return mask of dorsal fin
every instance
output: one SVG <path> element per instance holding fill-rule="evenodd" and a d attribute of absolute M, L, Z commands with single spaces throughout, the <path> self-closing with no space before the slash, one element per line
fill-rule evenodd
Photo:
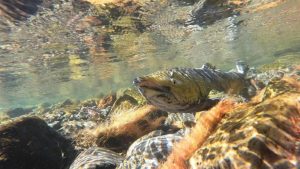
<path fill-rule="evenodd" d="M 204 65 L 203 63 L 202 69 L 210 69 L 214 70 L 217 68 L 210 63 L 205 63 Z"/>
<path fill-rule="evenodd" d="M 242 73 L 240 74 L 246 75 L 249 70 L 249 67 L 246 63 L 246 62 L 240 60 L 236 62 L 236 68 L 238 73 Z"/>

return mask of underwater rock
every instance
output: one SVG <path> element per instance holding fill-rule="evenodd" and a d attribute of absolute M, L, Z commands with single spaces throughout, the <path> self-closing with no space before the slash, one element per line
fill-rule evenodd
<path fill-rule="evenodd" d="M 70 169 L 115 169 L 124 159 L 124 157 L 114 152 L 104 148 L 96 147 L 90 147 L 79 154 L 74 161 L 70 167 Z"/>
<path fill-rule="evenodd" d="M 111 114 L 120 112 L 127 111 L 131 109 L 136 109 L 134 108 L 140 107 L 145 104 L 145 98 L 135 89 L 128 88 L 126 89 L 120 89 L 116 94 L 116 98 L 111 108 L 110 112 Z"/>
<path fill-rule="evenodd" d="M 110 110 L 110 106 L 103 109 L 97 107 L 97 99 L 89 99 L 81 101 L 73 101 L 68 99 L 60 103 L 52 105 L 47 104 L 43 106 L 41 105 L 36 108 L 30 113 L 23 116 L 26 117 L 38 116 L 46 122 L 50 127 L 54 129 L 60 134 L 64 137 L 73 141 L 72 143 L 78 151 L 89 147 L 83 146 L 79 144 L 76 140 L 78 134 L 83 130 L 89 129 L 96 128 L 100 123 L 109 118 L 108 116 Z M 12 120 L 5 116 L 0 118 L 4 120 L 0 124 L 5 123 Z"/>
<path fill-rule="evenodd" d="M 10 118 L 7 114 L 0 112 L 0 125 L 5 122 L 10 120 Z"/>
<path fill-rule="evenodd" d="M 75 157 L 75 152 L 74 148 L 69 141 L 64 138 L 60 135 L 53 129 L 48 126 L 44 121 L 38 118 L 34 117 L 26 117 L 17 119 L 12 122 L 0 126 L 0 168 L 7 169 L 31 169 L 35 168 L 42 169 L 62 169 L 68 167 L 72 161 Z"/>
<path fill-rule="evenodd" d="M 188 127 L 191 127 L 195 126 L 196 122 L 196 120 L 194 114 L 190 113 L 169 113 L 169 114 L 164 123 L 165 126 L 168 126 L 168 128 L 175 128 L 180 129 Z"/>
<path fill-rule="evenodd" d="M 70 100 L 67 100 L 62 103 L 57 105 L 53 105 L 49 110 L 49 111 L 42 114 L 38 113 L 47 123 L 50 126 L 56 130 L 65 137 L 70 139 L 74 138 L 79 131 L 83 129 L 90 129 L 96 127 L 99 122 L 105 120 L 108 113 L 106 109 L 101 109 L 96 106 L 96 102 L 94 99 L 90 99 L 80 102 L 74 102 Z"/>
<path fill-rule="evenodd" d="M 4 113 L 6 114 L 10 117 L 12 118 L 24 115 L 29 113 L 33 111 L 32 110 L 35 108 L 14 108 L 16 109 L 9 110 Z"/>
<path fill-rule="evenodd" d="M 65 122 L 61 124 L 61 126 L 57 131 L 65 137 L 70 139 L 74 138 L 77 133 L 83 129 L 91 129 L 97 126 L 97 123 L 96 123 L 92 121 L 86 120 L 88 121 L 76 120 L 72 120 Z"/>
<path fill-rule="evenodd" d="M 97 106 L 96 101 L 95 99 L 90 99 L 82 101 L 80 105 L 84 107 L 92 107 Z"/>
<path fill-rule="evenodd" d="M 110 95 L 103 97 L 105 98 L 100 99 L 97 106 L 98 108 L 103 109 L 109 106 L 112 106 L 116 99 L 116 94 L 110 94 Z"/>
<path fill-rule="evenodd" d="M 237 167 L 242 168 L 283 168 L 287 169 L 296 167 L 295 164 L 297 157 L 296 141 L 300 139 L 299 131 L 296 130 L 299 126 L 300 110 L 299 102 L 300 94 L 300 83 L 290 78 L 283 78 L 283 80 L 273 81 L 257 96 L 249 103 L 239 106 L 227 115 L 218 125 L 216 130 L 192 156 L 189 161 L 191 168 L 221 168 L 232 169 Z"/>
<path fill-rule="evenodd" d="M 172 150 L 174 144 L 182 139 L 184 135 L 188 133 L 190 131 L 188 130 L 180 130 L 174 133 L 168 133 L 160 130 L 156 130 L 140 138 L 133 143 L 129 148 L 127 152 L 125 160 L 121 163 L 118 169 L 122 169 L 143 168 L 158 168 L 159 164 L 167 158 L 169 154 Z"/>

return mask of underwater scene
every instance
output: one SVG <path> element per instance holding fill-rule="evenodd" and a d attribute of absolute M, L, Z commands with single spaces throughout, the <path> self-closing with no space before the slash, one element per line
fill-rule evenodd
<path fill-rule="evenodd" d="M 0 0 L 0 169 L 300 169 L 300 0 Z"/>

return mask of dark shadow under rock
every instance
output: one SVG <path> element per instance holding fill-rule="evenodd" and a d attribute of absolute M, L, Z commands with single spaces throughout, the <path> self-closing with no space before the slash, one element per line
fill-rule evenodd
<path fill-rule="evenodd" d="M 48 126 L 44 121 L 38 118 L 34 117 L 24 117 L 16 120 L 10 123 L 0 126 L 0 168 L 7 169 L 61 169 L 69 167 L 70 163 L 74 160 L 76 153 L 73 147 L 70 142 L 60 135 L 53 129 Z"/>

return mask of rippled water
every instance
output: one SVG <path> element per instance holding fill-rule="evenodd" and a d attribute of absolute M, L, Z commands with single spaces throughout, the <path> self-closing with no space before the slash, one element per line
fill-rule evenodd
<path fill-rule="evenodd" d="M 259 11 L 244 13 L 238 16 L 236 15 L 217 21 L 213 24 L 203 26 L 181 24 L 182 20 L 188 19 L 188 12 L 194 8 L 187 4 L 155 4 L 144 11 L 143 16 L 125 15 L 111 22 L 99 18 L 95 19 L 97 13 L 81 10 L 74 10 L 69 3 L 54 9 L 46 9 L 16 26 L 11 26 L 7 29 L 0 29 L 0 109 L 31 106 L 47 102 L 54 103 L 68 98 L 77 99 L 84 99 L 105 94 L 123 87 L 131 86 L 133 78 L 139 75 L 171 67 L 199 67 L 206 62 L 210 62 L 223 69 L 227 70 L 233 68 L 236 60 L 243 59 L 253 66 L 258 66 L 288 55 L 294 58 L 300 58 L 300 0 L 288 0 L 276 7 Z"/>

